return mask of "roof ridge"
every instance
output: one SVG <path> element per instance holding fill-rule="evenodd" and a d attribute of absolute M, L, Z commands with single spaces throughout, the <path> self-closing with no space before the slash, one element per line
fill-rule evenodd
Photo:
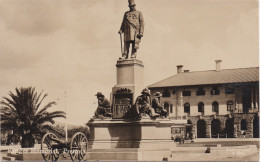
<path fill-rule="evenodd" d="M 175 74 L 175 75 L 180 74 L 186 73 L 184 74 L 188 73 L 199 72 L 204 72 L 213 71 L 217 71 L 215 70 L 205 70 L 203 71 L 195 71 L 183 72 Z M 219 71 L 218 72 L 225 70 L 231 70 L 244 69 L 256 68 L 260 68 L 258 67 L 249 67 L 245 68 L 240 68 L 226 69 L 222 69 Z"/>
<path fill-rule="evenodd" d="M 172 75 L 162 80 L 156 82 L 152 84 L 147 86 L 148 87 L 152 86 L 153 85 L 168 79 L 177 75 L 177 74 L 173 75 Z"/>
<path fill-rule="evenodd" d="M 172 75 L 162 80 L 161 80 L 149 85 L 148 87 L 157 87 L 163 83 L 164 84 L 169 85 L 173 84 L 178 85 L 181 83 L 189 85 L 195 84 L 203 84 L 207 83 L 208 84 L 212 82 L 213 83 L 220 83 L 224 82 L 229 83 L 233 82 L 250 81 L 259 81 L 259 67 L 248 67 L 246 68 L 239 68 L 227 69 L 223 69 L 219 71 L 213 70 L 197 71 L 187 72 L 183 72 Z M 201 76 L 206 77 L 206 80 L 201 80 L 196 76 Z M 195 77 L 191 79 L 190 77 Z M 169 82 L 174 82 L 175 83 L 171 83 Z M 228 77 L 231 76 L 233 77 Z M 244 77 L 247 76 L 249 77 Z"/>

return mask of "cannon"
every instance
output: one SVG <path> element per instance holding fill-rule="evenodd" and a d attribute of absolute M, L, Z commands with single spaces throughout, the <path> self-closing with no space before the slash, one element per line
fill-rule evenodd
<path fill-rule="evenodd" d="M 87 138 L 83 133 L 79 132 L 76 132 L 72 137 L 70 141 L 71 142 L 61 140 L 53 133 L 46 133 L 43 137 L 41 143 L 41 153 L 45 161 L 57 161 L 61 154 L 65 159 L 68 155 L 68 153 L 72 161 L 80 161 L 84 160 L 86 155 L 87 155 L 88 142 Z"/>

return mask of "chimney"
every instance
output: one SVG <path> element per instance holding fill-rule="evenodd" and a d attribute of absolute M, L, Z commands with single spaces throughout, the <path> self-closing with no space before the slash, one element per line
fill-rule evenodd
<path fill-rule="evenodd" d="M 189 70 L 183 70 L 185 73 L 191 71 Z"/>
<path fill-rule="evenodd" d="M 220 71 L 221 69 L 221 64 L 222 60 L 215 60 L 216 64 L 216 71 Z"/>
<path fill-rule="evenodd" d="M 183 65 L 178 65 L 177 68 L 177 73 L 181 73 L 182 71 L 182 69 Z"/>

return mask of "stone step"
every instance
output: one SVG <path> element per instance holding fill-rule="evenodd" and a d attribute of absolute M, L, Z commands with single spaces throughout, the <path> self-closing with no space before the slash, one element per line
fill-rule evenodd
<path fill-rule="evenodd" d="M 169 149 L 167 150 L 153 150 L 135 149 L 92 149 L 94 150 L 89 150 L 87 153 L 87 157 L 86 157 L 88 161 L 95 160 L 111 160 L 115 161 L 119 160 L 126 161 L 124 160 L 140 161 L 138 160 L 147 161 L 154 161 L 154 160 L 158 161 L 162 161 L 164 157 L 165 158 L 166 158 L 170 157 L 171 153 Z"/>
<path fill-rule="evenodd" d="M 19 154 L 11 153 L 7 153 L 7 156 L 11 157 L 15 157 L 15 159 L 18 155 Z"/>
<path fill-rule="evenodd" d="M 138 160 L 138 153 L 136 152 L 89 152 L 87 155 L 87 160 Z"/>
<path fill-rule="evenodd" d="M 1 152 L 7 152 L 8 150 L 9 149 L 3 148 L 1 148 Z"/>
<path fill-rule="evenodd" d="M 87 152 L 107 152 L 107 151 L 109 152 L 136 152 L 144 150 L 148 151 L 146 150 L 153 151 L 159 151 L 157 150 L 164 151 L 169 151 L 169 148 L 157 149 L 159 148 L 112 148 L 108 150 L 110 151 L 107 150 L 109 149 L 89 149 L 88 148 Z"/>
<path fill-rule="evenodd" d="M 204 156 L 205 153 L 201 153 L 191 152 L 175 152 L 177 153 L 172 153 L 172 157 L 180 157 L 178 156 L 182 157 L 186 156 L 187 157 L 191 157 Z"/>
<path fill-rule="evenodd" d="M 17 159 L 14 157 L 5 156 L 4 155 L 3 160 L 10 161 L 15 161 Z"/>
<path fill-rule="evenodd" d="M 44 161 L 43 157 L 41 153 L 23 153 L 25 154 L 20 154 L 17 156 L 17 160 L 28 161 Z M 61 154 L 59 157 L 59 160 L 71 160 L 70 156 L 68 155 L 70 154 L 65 154 L 65 156 L 64 158 Z"/>
<path fill-rule="evenodd" d="M 205 153 L 205 152 L 207 149 L 207 147 L 177 147 L 170 150 L 172 151 L 170 152 L 175 153 L 180 153 L 185 152 L 188 153 L 186 152 L 193 153 Z"/>
<path fill-rule="evenodd" d="M 213 161 L 217 158 L 219 157 L 217 156 L 213 156 L 209 154 L 203 153 L 176 153 L 178 154 L 173 154 L 172 156 L 168 158 L 168 161 Z"/>
<path fill-rule="evenodd" d="M 114 149 L 110 149 L 109 152 L 136 152 L 140 149 L 138 148 L 112 148 Z M 109 150 L 107 149 L 88 149 L 87 152 L 106 152 Z"/>

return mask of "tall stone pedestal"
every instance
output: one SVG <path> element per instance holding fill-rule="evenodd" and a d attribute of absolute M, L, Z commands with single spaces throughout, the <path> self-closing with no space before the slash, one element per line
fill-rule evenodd
<path fill-rule="evenodd" d="M 112 99 L 114 99 L 114 95 L 116 91 L 123 89 L 127 89 L 131 90 L 132 95 L 131 100 L 132 104 L 133 103 L 135 98 L 140 95 L 142 90 L 144 87 L 143 78 L 144 80 L 143 75 L 144 66 L 142 62 L 142 61 L 135 59 L 119 59 L 117 62 L 116 66 L 117 70 L 117 83 L 112 89 Z"/>
<path fill-rule="evenodd" d="M 91 146 L 87 156 L 88 160 L 157 160 L 161 161 L 165 157 L 170 157 L 170 150 L 177 145 L 171 139 L 171 126 L 174 125 L 174 121 L 167 119 L 159 119 L 153 120 L 149 119 L 136 120 L 110 119 L 103 120 L 97 119 L 91 121 L 87 124 L 91 130 L 91 136 L 90 140 Z"/>

